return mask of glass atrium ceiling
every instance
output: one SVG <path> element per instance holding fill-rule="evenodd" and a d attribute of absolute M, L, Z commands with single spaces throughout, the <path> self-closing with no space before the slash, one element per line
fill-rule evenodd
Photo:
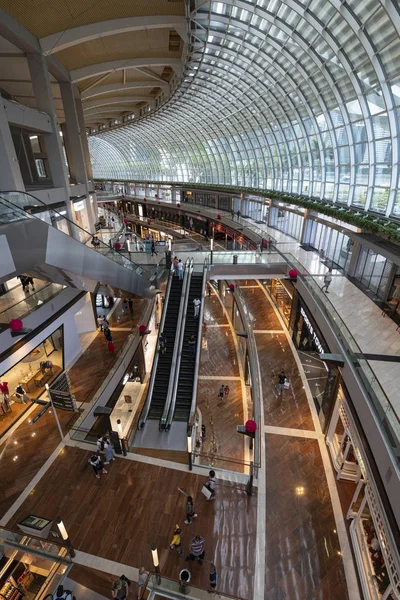
<path fill-rule="evenodd" d="M 188 62 L 183 81 L 171 99 L 154 113 L 138 121 L 88 137 L 95 178 L 188 182 L 233 185 L 278 190 L 337 201 L 384 213 L 400 215 L 399 137 L 400 109 L 400 8 L 398 0 L 267 0 L 211 2 L 192 0 L 190 20 L 191 39 Z"/>

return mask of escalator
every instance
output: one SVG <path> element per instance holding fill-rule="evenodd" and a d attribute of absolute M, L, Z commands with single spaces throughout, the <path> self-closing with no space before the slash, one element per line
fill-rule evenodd
<path fill-rule="evenodd" d="M 191 277 L 185 324 L 182 347 L 177 390 L 176 394 L 175 409 L 173 415 L 173 420 L 188 422 L 191 408 L 193 391 L 195 367 L 197 356 L 193 360 L 188 342 L 191 335 L 195 335 L 196 341 L 201 334 L 201 321 L 199 317 L 195 318 L 193 300 L 196 298 L 202 299 L 203 279 L 203 273 L 193 273 Z"/>
<path fill-rule="evenodd" d="M 151 403 L 147 418 L 160 420 L 163 413 L 168 393 L 173 354 L 175 343 L 183 283 L 183 280 L 180 280 L 176 277 L 172 277 L 171 285 L 169 293 L 168 303 L 164 310 L 166 310 L 165 319 L 162 330 L 167 340 L 167 345 L 165 354 L 159 354 L 155 373 L 154 385 L 152 391 L 149 387 L 149 393 L 151 393 Z"/>
<path fill-rule="evenodd" d="M 95 293 L 99 284 L 108 285 L 110 295 L 123 297 L 126 293 L 151 298 L 157 285 L 156 279 L 159 269 L 153 265 L 148 268 L 134 263 L 130 259 L 100 240 L 97 248 L 90 245 L 92 234 L 33 196 L 20 192 L 0 192 L 0 234 L 2 254 L 8 257 L 5 267 L 0 274 L 0 282 L 22 273 L 27 273 L 40 279 Z"/>

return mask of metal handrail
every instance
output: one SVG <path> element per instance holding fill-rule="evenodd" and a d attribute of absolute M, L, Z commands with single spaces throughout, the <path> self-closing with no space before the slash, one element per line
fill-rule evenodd
<path fill-rule="evenodd" d="M 187 299 L 186 296 L 191 276 L 191 269 L 193 269 L 193 259 L 187 258 L 185 262 L 185 270 L 179 309 L 177 327 L 173 352 L 167 396 L 162 416 L 161 416 L 159 424 L 159 430 L 161 431 L 166 428 L 167 420 L 172 398 L 172 391 L 174 383 L 178 352 L 182 327 L 182 322 L 185 316 L 185 307 L 187 303 Z"/>
<path fill-rule="evenodd" d="M 199 320 L 199 325 L 198 336 L 196 344 L 196 355 L 198 358 L 195 363 L 195 367 L 193 385 L 191 406 L 190 411 L 188 425 L 188 435 L 189 435 L 194 424 L 197 402 L 197 394 L 198 378 L 200 363 L 200 358 L 202 338 L 202 327 L 204 312 L 205 299 L 207 279 L 207 273 L 209 265 L 209 260 L 207 256 L 204 261 L 203 272 L 203 282 Z"/>
<path fill-rule="evenodd" d="M 253 418 L 257 425 L 256 435 L 254 441 L 254 467 L 261 468 L 261 433 L 264 423 L 261 423 L 261 403 L 263 399 L 262 382 L 256 341 L 247 308 L 240 288 L 235 285 L 233 293 L 240 314 L 244 330 L 247 336 L 247 349 L 249 360 L 249 365 L 252 383 L 251 389 L 253 404 Z M 255 470 L 255 476 L 257 477 L 259 471 Z"/>
<path fill-rule="evenodd" d="M 168 305 L 173 276 L 172 270 L 170 273 L 166 291 L 159 331 L 157 342 L 155 355 L 153 361 L 152 369 L 146 401 L 141 413 L 137 426 L 139 430 L 144 427 L 145 423 L 146 423 L 151 404 L 152 397 L 155 381 L 160 352 L 158 340 L 160 335 L 163 331 Z"/>
<path fill-rule="evenodd" d="M 190 283 L 193 270 L 194 259 L 192 257 L 190 265 L 191 272 L 190 273 L 190 280 L 187 286 L 187 291 L 185 299 L 184 313 L 182 319 L 182 325 L 180 334 L 180 338 L 179 347 L 176 366 L 174 383 L 173 387 L 171 400 L 171 404 L 166 425 L 166 429 L 169 429 L 173 420 L 175 410 L 179 379 L 181 363 L 182 351 L 184 340 L 185 328 L 188 306 L 188 302 L 190 291 Z M 199 327 L 201 322 L 202 316 L 202 312 L 199 316 Z M 197 339 L 196 352 L 198 349 L 198 341 Z M 201 307 L 203 307 L 203 301 Z"/>
<path fill-rule="evenodd" d="M 69 225 L 71 227 L 81 231 L 89 238 L 93 236 L 93 234 L 87 231 L 64 215 L 63 215 L 53 208 L 47 205 L 31 194 L 17 190 L 18 191 L 4 191 L 0 192 L 0 200 L 4 201 L 8 206 L 15 210 L 16 209 L 27 218 L 35 218 L 38 220 L 44 220 L 34 213 L 31 213 L 24 207 L 14 203 L 11 196 L 10 198 L 4 196 L 4 194 L 19 194 L 30 198 L 44 207 L 46 211 L 50 211 L 55 214 L 60 218 L 66 221 Z M 105 257 L 108 258 L 114 262 L 121 264 L 112 257 L 121 256 L 118 252 L 100 240 L 99 239 L 100 244 L 99 248 L 106 248 L 110 254 Z M 127 267 L 127 263 L 133 266 L 135 273 L 138 270 L 143 271 L 139 265 L 135 263 L 127 257 L 122 257 L 126 263 L 121 265 Z M 31 208 L 36 208 L 38 204 L 32 204 Z M 68 235 L 61 231 L 59 231 L 65 235 Z M 90 249 L 96 251 L 94 247 Z M 142 276 L 147 279 L 146 275 Z M 81 243 L 80 240 L 75 240 Z"/>

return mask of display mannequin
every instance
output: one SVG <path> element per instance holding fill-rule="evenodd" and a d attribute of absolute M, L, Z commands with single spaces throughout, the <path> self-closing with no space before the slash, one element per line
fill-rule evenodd
<path fill-rule="evenodd" d="M 2 403 L 3 412 L 8 412 L 10 408 L 9 407 L 9 394 L 8 383 L 0 380 L 0 394 L 1 392 L 3 402 Z"/>
<path fill-rule="evenodd" d="M 18 384 L 18 385 L 15 390 L 15 395 L 19 402 L 26 404 L 29 398 L 26 393 L 25 389 L 23 388 L 21 384 Z"/>

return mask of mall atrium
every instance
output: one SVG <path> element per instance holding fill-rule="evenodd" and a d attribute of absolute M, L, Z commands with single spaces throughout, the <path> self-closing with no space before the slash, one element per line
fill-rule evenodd
<path fill-rule="evenodd" d="M 217 599 L 243 600 L 400 600 L 400 5 L 398 0 L 113 0 L 0 0 L 0 600 Z"/>

